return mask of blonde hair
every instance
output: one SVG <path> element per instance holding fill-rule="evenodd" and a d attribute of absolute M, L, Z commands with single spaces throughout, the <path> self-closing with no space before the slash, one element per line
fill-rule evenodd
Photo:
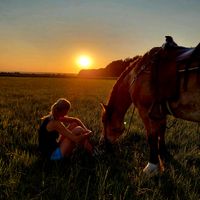
<path fill-rule="evenodd" d="M 63 111 L 68 111 L 70 109 L 71 105 L 71 103 L 67 100 L 65 98 L 61 98 L 57 100 L 51 107 L 51 112 L 54 117 L 57 113 L 61 113 Z"/>
<path fill-rule="evenodd" d="M 51 107 L 51 109 L 49 115 L 43 117 L 40 119 L 43 119 L 49 116 L 53 116 L 54 117 L 58 114 L 64 111 L 68 111 L 71 107 L 71 104 L 67 99 L 63 98 L 59 98 Z"/>

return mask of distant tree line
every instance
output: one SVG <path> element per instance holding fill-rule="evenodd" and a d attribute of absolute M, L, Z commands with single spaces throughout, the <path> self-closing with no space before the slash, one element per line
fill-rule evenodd
<path fill-rule="evenodd" d="M 0 76 L 16 77 L 39 77 L 46 78 L 44 77 L 51 78 L 64 78 L 75 77 L 75 75 L 73 74 L 57 73 L 33 73 L 17 72 L 0 72 Z"/>
<path fill-rule="evenodd" d="M 127 58 L 123 60 L 122 59 L 120 60 L 113 61 L 104 68 L 94 69 L 87 69 L 81 70 L 78 74 L 79 77 L 88 78 L 94 78 L 111 77 L 119 77 L 121 73 L 125 70 L 125 68 L 129 66 L 131 62 L 132 62 L 138 58 L 140 56 L 136 56 L 132 58 Z"/>
<path fill-rule="evenodd" d="M 132 58 L 127 58 L 123 60 L 122 59 L 120 60 L 113 61 L 104 68 L 94 69 L 82 70 L 78 73 L 77 77 L 86 78 L 115 78 L 120 76 L 120 75 L 125 69 L 127 67 L 131 64 L 130 63 L 137 59 L 140 56 L 136 56 Z M 76 75 L 74 74 L 56 73 L 30 73 L 12 72 L 0 72 L 0 76 L 20 77 L 46 77 L 59 78 L 63 78 L 76 77 Z"/>

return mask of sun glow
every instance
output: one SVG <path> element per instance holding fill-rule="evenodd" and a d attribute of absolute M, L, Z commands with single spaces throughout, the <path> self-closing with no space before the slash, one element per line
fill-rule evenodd
<path fill-rule="evenodd" d="M 90 68 L 91 64 L 91 62 L 92 62 L 90 57 L 85 55 L 82 55 L 77 58 L 77 63 L 79 67 L 83 69 L 87 69 Z"/>

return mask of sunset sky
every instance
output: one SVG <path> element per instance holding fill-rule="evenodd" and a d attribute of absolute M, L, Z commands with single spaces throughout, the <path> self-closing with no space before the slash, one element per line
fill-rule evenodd
<path fill-rule="evenodd" d="M 200 16 L 200 0 L 0 0 L 0 71 L 41 72 L 77 73 L 83 66 L 77 62 L 78 57 L 85 55 L 90 58 L 90 68 L 99 68 L 104 67 L 111 62 L 115 60 L 141 55 L 154 46 L 161 46 L 164 41 L 164 35 L 172 35 L 179 45 L 190 47 L 196 46 L 200 41 L 200 28 L 199 24 Z"/>

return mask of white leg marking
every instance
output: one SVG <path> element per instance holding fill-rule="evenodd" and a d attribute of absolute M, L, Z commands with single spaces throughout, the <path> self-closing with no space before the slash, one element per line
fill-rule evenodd
<path fill-rule="evenodd" d="M 144 169 L 143 170 L 144 173 L 147 174 L 158 173 L 159 172 L 159 168 L 158 164 L 154 164 L 149 162 L 148 163 Z"/>

